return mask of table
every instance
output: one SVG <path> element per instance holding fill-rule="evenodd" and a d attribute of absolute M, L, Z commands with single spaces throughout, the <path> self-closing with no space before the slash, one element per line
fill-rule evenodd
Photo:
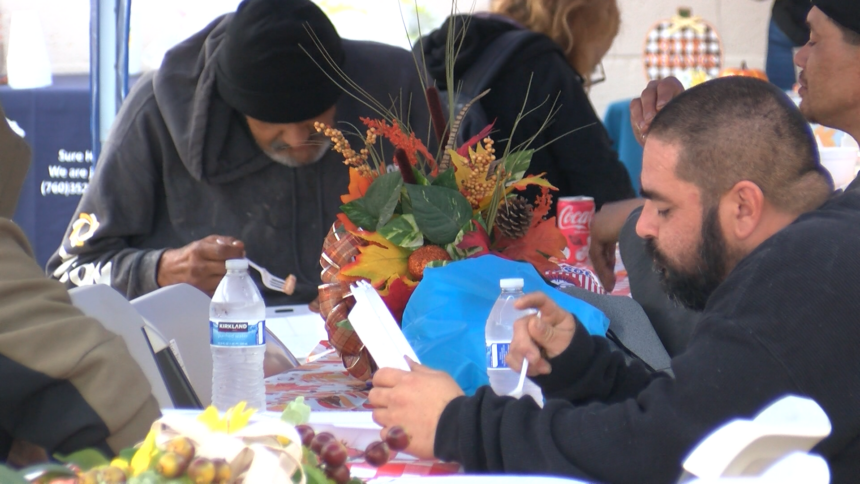
<path fill-rule="evenodd" d="M 321 341 L 308 357 L 308 363 L 279 375 L 266 379 L 266 402 L 268 411 L 282 411 L 288 403 L 302 396 L 314 412 L 325 411 L 369 411 L 373 408 L 367 403 L 369 384 L 350 376 L 344 368 L 341 360 L 326 341 Z M 461 469 L 459 465 L 431 460 L 419 460 L 407 455 L 392 453 L 392 457 L 388 464 L 379 468 L 374 468 L 364 463 L 351 464 L 352 474 L 361 478 L 442 475 L 458 473 Z M 626 296 L 630 294 L 626 270 L 617 255 L 616 272 L 617 282 L 612 294 Z"/>
<path fill-rule="evenodd" d="M 301 395 L 314 411 L 339 410 L 370 411 L 371 407 L 367 403 L 369 385 L 348 375 L 339 357 L 334 353 L 329 353 L 319 359 L 287 372 L 267 379 L 266 384 L 267 410 L 272 411 L 282 411 L 286 405 Z M 408 455 L 392 452 L 391 460 L 379 469 L 362 462 L 351 464 L 350 468 L 353 475 L 360 478 L 412 476 L 445 475 L 454 474 L 460 471 L 460 464 L 443 462 L 432 460 L 418 460 Z M 322 342 L 309 356 L 310 360 L 331 348 L 327 342 Z"/>
<path fill-rule="evenodd" d="M 90 92 L 88 76 L 54 76 L 52 85 L 44 88 L 16 90 L 0 85 L 0 101 L 8 118 L 16 123 L 21 130 L 33 153 L 30 168 L 23 187 L 14 219 L 26 234 L 34 250 L 38 263 L 43 267 L 50 256 L 58 247 L 91 176 L 92 162 L 90 127 Z"/>
<path fill-rule="evenodd" d="M 327 341 L 322 341 L 310 354 L 307 358 L 310 362 L 282 374 L 271 377 L 266 380 L 266 389 L 267 409 L 271 411 L 281 411 L 290 402 L 301 395 L 314 411 L 338 410 L 357 411 L 367 411 L 371 409 L 367 402 L 368 384 L 350 376 L 344 368 L 341 359 L 331 351 L 331 347 Z M 611 295 L 626 296 L 630 295 L 627 273 L 617 253 L 615 270 L 617 281 Z"/>

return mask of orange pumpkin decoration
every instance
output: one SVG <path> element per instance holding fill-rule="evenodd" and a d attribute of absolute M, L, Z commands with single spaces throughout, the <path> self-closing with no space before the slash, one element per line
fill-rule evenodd
<path fill-rule="evenodd" d="M 719 77 L 736 76 L 742 76 L 751 77 L 763 80 L 768 81 L 767 75 L 762 71 L 758 69 L 754 69 L 748 68 L 746 62 L 742 62 L 741 67 L 739 68 L 728 68 L 724 69 L 720 72 Z"/>

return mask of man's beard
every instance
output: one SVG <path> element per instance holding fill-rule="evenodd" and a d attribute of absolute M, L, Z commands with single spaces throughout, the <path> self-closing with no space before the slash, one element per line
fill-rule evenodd
<path fill-rule="evenodd" d="M 321 133 L 313 133 L 304 144 L 310 146 L 315 146 L 316 150 L 310 158 L 306 160 L 301 160 L 294 158 L 289 152 L 292 146 L 279 140 L 276 140 L 270 144 L 268 148 L 263 150 L 268 157 L 279 164 L 294 168 L 298 168 L 318 162 L 326 153 L 330 149 L 331 141 Z"/>
<path fill-rule="evenodd" d="M 696 262 L 691 269 L 673 267 L 665 255 L 659 251 L 653 238 L 646 239 L 645 246 L 654 263 L 654 269 L 659 275 L 662 286 L 672 300 L 683 306 L 696 311 L 703 311 L 710 296 L 726 277 L 729 255 L 725 240 L 717 216 L 717 208 L 713 207 L 708 211 L 703 220 L 701 237 L 696 252 Z"/>

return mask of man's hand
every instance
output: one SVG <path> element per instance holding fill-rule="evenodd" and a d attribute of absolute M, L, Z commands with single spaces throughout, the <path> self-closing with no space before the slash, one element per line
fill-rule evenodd
<path fill-rule="evenodd" d="M 435 435 L 438 423 L 442 413 L 450 401 L 464 394 L 459 386 L 447 373 L 434 370 L 410 361 L 411 372 L 385 368 L 378 370 L 373 379 L 373 388 L 369 394 L 369 403 L 374 406 L 373 420 L 384 428 L 381 433 L 383 439 L 392 426 L 401 426 L 410 437 L 410 443 L 405 452 L 420 458 L 433 458 Z"/>
<path fill-rule="evenodd" d="M 164 252 L 159 260 L 157 272 L 157 282 L 160 287 L 181 283 L 187 283 L 197 288 L 211 296 L 226 273 L 225 260 L 244 257 L 244 243 L 234 238 L 226 236 L 213 235 L 191 243 L 179 249 L 169 249 Z"/>
<path fill-rule="evenodd" d="M 604 204 L 594 217 L 591 224 L 591 244 L 589 250 L 589 254 L 595 273 L 607 292 L 611 292 L 615 285 L 616 246 L 623 226 L 632 211 L 644 203 L 644 199 L 632 199 Z"/>
<path fill-rule="evenodd" d="M 639 98 L 632 100 L 630 106 L 631 123 L 633 131 L 638 142 L 644 145 L 644 141 L 651 122 L 659 110 L 663 108 L 670 100 L 684 91 L 684 87 L 679 80 L 673 77 L 668 77 L 658 81 L 650 81 Z"/>
<path fill-rule="evenodd" d="M 575 321 L 572 314 L 560 307 L 550 298 L 543 293 L 535 292 L 522 297 L 515 302 L 515 308 L 520 309 L 537 309 L 539 313 L 521 318 L 514 323 L 514 333 L 506 359 L 509 368 L 516 372 L 520 372 L 524 358 L 529 361 L 528 375 L 533 377 L 538 375 L 549 374 L 551 370 L 551 366 L 547 360 L 559 355 L 568 347 L 573 338 L 575 330 Z"/>

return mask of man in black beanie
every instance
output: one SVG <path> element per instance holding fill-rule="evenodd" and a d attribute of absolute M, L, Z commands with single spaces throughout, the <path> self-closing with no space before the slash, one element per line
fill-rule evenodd
<path fill-rule="evenodd" d="M 800 49 L 795 58 L 796 64 L 802 69 L 799 76 L 801 102 L 800 109 L 808 120 L 847 132 L 856 140 L 860 140 L 860 3 L 856 0 L 813 0 L 814 6 L 808 16 L 810 31 L 810 42 Z"/>
<path fill-rule="evenodd" d="M 337 68 L 378 101 L 411 108 L 409 123 L 418 130 L 429 122 L 415 64 L 409 51 L 381 44 L 342 40 L 324 13 L 310 0 L 243 0 L 236 12 L 216 19 L 203 30 L 169 50 L 158 72 L 141 77 L 123 104 L 101 154 L 96 171 L 59 248 L 48 264 L 48 273 L 71 286 L 107 282 L 131 299 L 171 284 L 188 283 L 211 295 L 225 272 L 225 259 L 246 256 L 282 278 L 294 274 L 298 283 L 292 296 L 260 287 L 268 304 L 310 303 L 316 297 L 320 276 L 318 261 L 323 239 L 340 208 L 339 196 L 347 190 L 350 175 L 341 155 L 328 150 L 329 142 L 314 131 L 313 122 L 337 123 L 345 133 L 362 124 L 358 117 L 378 118 L 378 114 L 338 88 Z"/>

